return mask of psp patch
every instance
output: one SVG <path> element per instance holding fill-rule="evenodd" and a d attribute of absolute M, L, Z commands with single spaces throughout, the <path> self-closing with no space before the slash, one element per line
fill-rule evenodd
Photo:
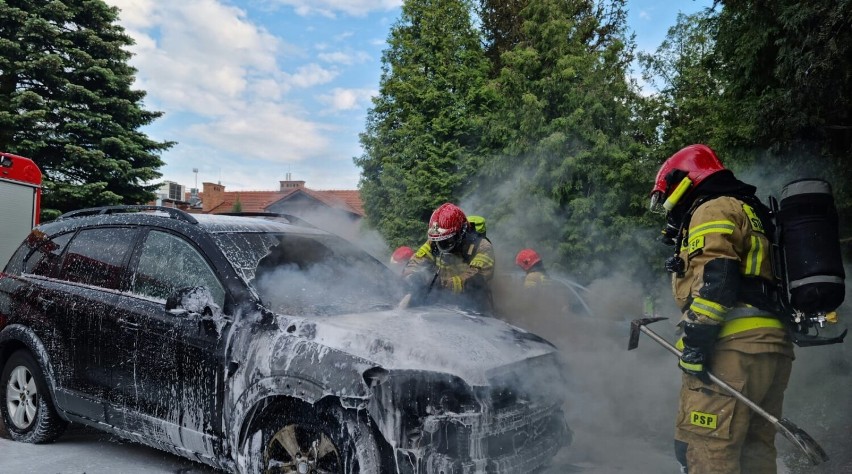
<path fill-rule="evenodd" d="M 765 230 L 761 221 L 752 207 L 746 204 L 743 204 L 743 209 L 747 216 L 751 225 L 752 229 L 757 232 L 765 234 Z"/>
<path fill-rule="evenodd" d="M 695 411 L 691 411 L 690 414 L 690 423 L 693 425 L 705 428 L 711 429 L 715 429 L 717 426 L 717 422 L 718 418 L 717 415 Z"/>
<path fill-rule="evenodd" d="M 702 234 L 689 240 L 687 245 L 688 257 L 690 259 L 697 255 L 701 254 L 705 245 L 705 238 Z"/>

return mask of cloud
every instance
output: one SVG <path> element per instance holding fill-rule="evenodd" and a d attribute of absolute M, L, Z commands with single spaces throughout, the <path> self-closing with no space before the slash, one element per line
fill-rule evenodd
<path fill-rule="evenodd" d="M 290 163 L 312 158 L 322 157 L 327 153 L 329 144 L 323 133 L 329 127 L 290 115 L 278 105 L 261 106 L 256 104 L 251 107 L 236 109 L 229 114 L 216 119 L 190 126 L 187 130 L 189 136 L 197 141 L 241 157 L 248 157 L 281 163 Z"/>
<path fill-rule="evenodd" d="M 293 7 L 298 15 L 305 16 L 316 14 L 332 17 L 338 12 L 356 16 L 363 16 L 373 11 L 385 11 L 402 6 L 402 0 L 272 0 L 282 5 Z"/>
<path fill-rule="evenodd" d="M 371 59 L 369 54 L 361 51 L 351 52 L 336 51 L 334 52 L 321 53 L 316 57 L 325 62 L 344 65 L 351 65 L 359 63 L 363 63 Z"/>
<path fill-rule="evenodd" d="M 268 100 L 281 96 L 288 88 L 287 76 L 278 69 L 277 56 L 289 48 L 284 42 L 247 20 L 244 10 L 224 5 L 215 0 L 187 0 L 180 2 L 160 2 L 152 0 L 107 0 L 120 9 L 120 21 L 137 42 L 130 50 L 135 54 L 130 63 L 137 68 L 137 86 L 149 92 L 160 106 L 172 112 L 187 112 L 218 115 L 225 113 L 233 107 L 233 102 L 249 99 Z M 269 78 L 280 80 L 281 85 L 275 88 L 270 87 Z M 263 87 L 253 88 L 259 82 Z"/>
<path fill-rule="evenodd" d="M 180 143 L 199 143 L 228 152 L 270 161 L 289 162 L 322 155 L 327 149 L 329 140 L 322 135 L 331 127 L 306 118 L 299 104 L 286 102 L 287 94 L 294 89 L 312 87 L 330 83 L 340 72 L 312 62 L 298 66 L 289 72 L 279 66 L 279 60 L 295 49 L 248 19 L 244 10 L 212 0 L 184 0 L 180 2 L 161 2 L 154 0 L 107 0 L 121 9 L 120 22 L 136 40 L 132 64 L 138 69 L 136 86 L 149 92 L 148 98 L 160 109 L 183 118 L 185 127 L 170 129 L 171 137 Z"/>
<path fill-rule="evenodd" d="M 305 88 L 325 84 L 332 81 L 339 73 L 333 70 L 326 69 L 314 63 L 310 63 L 297 69 L 295 74 L 287 74 L 286 77 L 289 84 L 296 87 Z"/>
<path fill-rule="evenodd" d="M 306 185 L 312 189 L 353 189 L 353 183 L 357 183 L 359 176 L 358 168 L 344 166 L 341 162 L 311 158 L 291 162 L 286 160 L 287 153 L 283 149 L 278 151 L 279 160 L 269 160 L 256 157 L 251 153 L 252 149 L 246 141 L 246 150 L 228 151 L 213 149 L 205 145 L 188 144 L 175 151 L 175 157 L 163 170 L 165 179 L 173 180 L 190 188 L 197 183 L 200 188 L 203 182 L 219 182 L 226 186 L 226 191 L 251 190 L 276 190 L 279 186 L 278 181 L 286 179 L 286 173 L 292 173 L 292 179 L 306 180 Z M 198 168 L 197 179 L 192 170 Z M 259 174 L 258 169 L 264 170 Z"/>
<path fill-rule="evenodd" d="M 378 91 L 370 89 L 356 89 L 334 88 L 330 94 L 320 95 L 319 100 L 323 103 L 330 106 L 336 111 L 351 110 L 361 108 L 365 108 L 369 105 L 371 97 L 377 95 Z"/>
<path fill-rule="evenodd" d="M 650 20 L 651 18 L 651 16 L 647 10 L 641 10 L 639 13 L 639 18 L 645 20 Z"/>
<path fill-rule="evenodd" d="M 106 0 L 107 4 L 120 8 L 120 18 L 121 22 L 126 29 L 143 29 L 151 26 L 155 23 L 153 14 L 154 8 L 154 2 L 143 0 Z"/>
<path fill-rule="evenodd" d="M 370 55 L 348 45 L 352 34 L 342 29 L 324 37 L 343 42 L 336 46 L 307 43 L 303 36 L 309 25 L 296 30 L 277 30 L 267 18 L 253 18 L 242 4 L 221 0 L 183 0 L 174 3 L 157 0 L 105 0 L 120 9 L 119 22 L 136 42 L 128 49 L 134 54 L 129 63 L 137 69 L 135 89 L 146 90 L 145 107 L 166 113 L 164 117 L 146 128 L 152 139 L 177 141 L 177 145 L 163 154 L 163 178 L 191 184 L 196 178 L 190 169 L 202 167 L 201 181 L 215 177 L 215 169 L 221 170 L 219 178 L 232 189 L 257 189 L 259 181 L 270 181 L 259 188 L 274 186 L 277 181 L 269 175 L 298 163 L 299 171 L 316 188 L 320 186 L 350 189 L 357 185 L 359 171 L 351 159 L 362 152 L 357 144 L 358 126 L 350 114 L 368 106 L 373 90 L 359 88 L 360 70 L 354 75 L 352 69 L 375 59 Z M 316 1 L 278 3 L 295 7 L 324 8 L 339 14 L 358 14 L 399 5 L 400 1 Z M 301 42 L 298 47 L 286 38 Z M 284 16 L 294 18 L 292 9 Z"/>

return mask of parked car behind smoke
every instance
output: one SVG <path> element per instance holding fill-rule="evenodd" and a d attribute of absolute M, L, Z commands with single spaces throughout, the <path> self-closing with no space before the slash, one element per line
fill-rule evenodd
<path fill-rule="evenodd" d="M 0 384 L 4 395 L 0 409 L 11 438 L 20 442 L 45 443 L 60 436 L 68 422 L 80 423 L 233 472 L 339 472 L 520 473 L 536 471 L 572 440 L 562 412 L 561 376 L 555 348 L 545 340 L 496 319 L 447 307 L 396 308 L 403 294 L 396 275 L 372 257 L 342 239 L 292 218 L 192 215 L 173 209 L 123 206 L 76 211 L 41 226 L 15 252 L 0 278 Z"/>

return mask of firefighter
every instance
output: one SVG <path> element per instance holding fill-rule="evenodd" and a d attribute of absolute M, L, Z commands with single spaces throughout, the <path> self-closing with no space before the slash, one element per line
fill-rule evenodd
<path fill-rule="evenodd" d="M 541 257 L 533 249 L 528 248 L 520 250 L 515 258 L 516 264 L 526 272 L 523 284 L 523 288 L 529 288 L 540 287 L 548 280 Z"/>
<path fill-rule="evenodd" d="M 777 418 L 781 418 L 783 396 L 789 380 L 794 354 L 791 340 L 780 317 L 770 256 L 771 221 L 767 209 L 755 195 L 756 188 L 737 179 L 731 171 L 726 169 L 708 146 L 698 144 L 685 147 L 666 160 L 658 171 L 651 195 L 651 209 L 665 212 L 667 222 L 662 241 L 674 246 L 674 255 L 667 260 L 666 267 L 671 274 L 674 299 L 683 312 L 679 325 L 683 337 L 676 344 L 683 351 L 678 364 L 683 372 L 675 434 L 675 454 L 683 472 L 691 474 L 710 473 L 776 473 L 775 427 L 709 380 L 708 369 Z"/>
<path fill-rule="evenodd" d="M 392 254 L 390 259 L 389 266 L 398 272 L 402 271 L 407 263 L 411 258 L 413 256 L 414 252 L 410 247 L 406 246 L 401 246 L 396 248 Z"/>
<path fill-rule="evenodd" d="M 490 285 L 494 271 L 494 257 L 491 242 L 471 226 L 462 210 L 452 203 L 445 203 L 436 209 L 430 217 L 427 232 L 427 240 L 417 251 L 407 264 L 403 271 L 403 276 L 416 291 L 420 300 L 433 297 L 438 301 L 455 303 L 482 312 L 492 312 Z"/>

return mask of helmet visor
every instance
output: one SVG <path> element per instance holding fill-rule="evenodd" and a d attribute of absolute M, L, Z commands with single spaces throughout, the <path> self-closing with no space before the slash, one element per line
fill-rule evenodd
<path fill-rule="evenodd" d="M 455 235 L 443 240 L 435 241 L 436 246 L 441 253 L 448 253 L 454 250 L 458 243 L 458 237 Z"/>
<path fill-rule="evenodd" d="M 666 215 L 667 211 L 663 205 L 665 200 L 664 194 L 660 191 L 654 191 L 651 195 L 650 204 L 649 208 L 652 213 Z"/>

